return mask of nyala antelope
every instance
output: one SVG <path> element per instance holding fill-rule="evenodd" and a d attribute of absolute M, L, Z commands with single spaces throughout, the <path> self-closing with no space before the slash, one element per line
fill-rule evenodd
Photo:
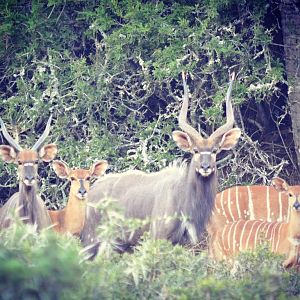
<path fill-rule="evenodd" d="M 108 163 L 104 160 L 98 161 L 91 166 L 90 169 L 71 169 L 65 162 L 56 160 L 52 162 L 54 170 L 58 177 L 64 179 L 68 179 L 71 183 L 68 201 L 65 208 L 57 211 L 49 210 L 50 217 L 54 226 L 54 230 L 61 233 L 69 233 L 75 235 L 80 235 L 82 229 L 86 218 L 86 212 L 87 194 L 90 188 L 90 180 L 93 178 L 97 178 L 103 175 L 108 167 Z"/>
<path fill-rule="evenodd" d="M 44 132 L 31 149 L 23 149 L 9 134 L 1 118 L 0 119 L 2 134 L 10 145 L 0 145 L 0 155 L 3 160 L 8 163 L 14 163 L 18 165 L 19 187 L 19 192 L 18 192 L 11 196 L 1 209 L 0 214 L 0 228 L 8 227 L 12 221 L 12 214 L 14 213 L 22 219 L 24 223 L 28 223 L 36 226 L 38 231 L 51 225 L 51 221 L 43 201 L 38 194 L 37 182 L 38 176 L 38 165 L 40 161 L 49 162 L 55 158 L 57 151 L 57 146 L 54 144 L 50 144 L 43 146 L 45 140 L 49 134 L 52 116 L 50 116 Z"/>
<path fill-rule="evenodd" d="M 289 203 L 289 211 L 290 217 L 288 222 L 272 222 L 256 220 L 245 220 L 241 219 L 235 222 L 228 223 L 224 228 L 220 227 L 213 240 L 211 246 L 212 247 L 211 252 L 216 260 L 231 259 L 240 252 L 246 250 L 253 249 L 259 244 L 267 242 L 270 244 L 270 250 L 273 252 L 284 255 L 285 259 L 283 263 L 284 267 L 299 266 L 300 264 L 300 187 L 296 188 L 291 188 L 282 178 L 273 178 L 272 183 L 277 190 L 288 195 Z"/>
<path fill-rule="evenodd" d="M 272 186 L 264 186 L 254 185 L 252 186 L 237 186 L 231 187 L 221 192 L 216 195 L 215 204 L 211 219 L 208 225 L 208 231 L 211 237 L 219 228 L 223 228 L 228 223 L 237 221 L 241 219 L 248 220 L 258 220 L 272 222 L 272 221 L 283 222 L 287 222 L 290 217 L 289 202 L 287 193 L 280 193 Z M 292 191 L 296 191 L 300 189 L 300 186 L 291 186 L 288 188 Z"/>
<path fill-rule="evenodd" d="M 222 150 L 230 150 L 237 142 L 241 133 L 240 128 L 233 128 L 234 122 L 234 115 L 231 100 L 231 94 L 234 76 L 232 76 L 226 96 L 226 123 L 217 129 L 207 138 L 202 137 L 200 133 L 187 123 L 187 116 L 189 97 L 188 87 L 183 73 L 183 101 L 178 120 L 182 131 L 174 131 L 172 136 L 179 148 L 192 154 L 192 159 L 189 165 L 174 166 L 166 168 L 158 172 L 148 174 L 144 172 L 134 170 L 119 174 L 108 175 L 97 181 L 90 190 L 88 197 L 92 205 L 87 208 L 89 217 L 84 226 L 81 237 L 84 245 L 90 245 L 94 256 L 97 252 L 99 241 L 94 244 L 94 249 L 91 245 L 97 240 L 95 230 L 101 219 L 99 212 L 92 207 L 107 197 L 115 199 L 124 210 L 125 218 L 149 219 L 150 223 L 148 227 L 138 231 L 131 238 L 121 242 L 118 246 L 119 251 L 135 244 L 141 234 L 146 230 L 150 230 L 151 236 L 156 239 L 167 239 L 174 243 L 197 243 L 201 236 L 211 215 L 215 200 L 217 182 L 216 155 Z"/>

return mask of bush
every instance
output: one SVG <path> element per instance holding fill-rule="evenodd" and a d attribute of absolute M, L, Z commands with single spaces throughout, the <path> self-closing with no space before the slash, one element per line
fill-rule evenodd
<path fill-rule="evenodd" d="M 212 262 L 203 252 L 196 256 L 188 249 L 178 246 L 174 246 L 167 241 L 161 240 L 153 240 L 145 236 L 140 244 L 135 249 L 133 254 L 120 255 L 115 252 L 98 256 L 94 261 L 83 261 L 84 254 L 76 238 L 58 235 L 46 229 L 38 236 L 32 226 L 17 223 L 9 229 L 1 231 L 0 240 L 0 299 L 293 299 L 297 299 L 300 295 L 300 275 L 293 270 L 284 271 L 281 266 L 281 258 L 268 252 L 266 248 L 262 247 L 255 252 L 243 253 L 238 259 L 234 271 L 229 264 Z"/>
<path fill-rule="evenodd" d="M 224 121 L 223 112 L 223 100 L 227 89 L 228 73 L 234 70 L 238 72 L 238 79 L 234 85 L 233 102 L 236 106 L 245 103 L 245 109 L 241 108 L 241 114 L 236 113 L 237 123 L 257 140 L 263 135 L 257 129 L 259 112 L 271 107 L 266 113 L 274 121 L 263 119 L 264 130 L 269 133 L 273 127 L 277 128 L 271 140 L 263 139 L 265 153 L 261 151 L 262 145 L 253 143 L 246 135 L 233 155 L 232 163 L 229 167 L 227 157 L 219 168 L 222 187 L 245 182 L 267 182 L 273 174 L 281 171 L 283 160 L 293 162 L 292 147 L 286 138 L 283 144 L 279 127 L 285 118 L 286 112 L 273 96 L 278 92 L 278 87 L 283 81 L 284 70 L 282 62 L 272 52 L 272 40 L 278 20 L 267 11 L 277 9 L 276 5 L 270 9 L 268 1 L 195 1 L 143 1 L 139 0 L 105 1 L 64 1 L 60 0 L 36 1 L 21 0 L 17 1 L 5 0 L 0 3 L 0 38 L 6 46 L 0 48 L 0 108 L 1 116 L 11 133 L 18 135 L 21 145 L 31 147 L 44 128 L 48 116 L 53 113 L 53 123 L 48 142 L 57 142 L 59 150 L 58 158 L 65 160 L 72 167 L 87 167 L 96 159 L 107 159 L 113 172 L 136 168 L 148 171 L 159 170 L 178 157 L 183 156 L 171 138 L 171 132 L 176 128 L 182 90 L 181 70 L 189 72 L 188 82 L 192 96 L 190 110 L 191 123 L 209 134 Z M 62 207 L 67 189 L 47 165 L 41 164 L 41 192 L 48 206 Z M 0 162 L 0 184 L 4 191 L 0 196 L 0 202 L 4 203 L 17 188 L 16 170 Z M 266 17 L 272 17 L 268 24 L 268 28 L 264 23 Z M 290 124 L 283 123 L 285 130 Z"/>
<path fill-rule="evenodd" d="M 82 265 L 80 265 L 79 246 L 78 242 L 73 238 L 61 237 L 56 235 L 48 230 L 43 231 L 39 236 L 34 227 L 18 222 L 8 229 L 0 232 L 0 299 L 79 299 L 80 291 L 80 280 L 83 276 L 84 270 Z"/>

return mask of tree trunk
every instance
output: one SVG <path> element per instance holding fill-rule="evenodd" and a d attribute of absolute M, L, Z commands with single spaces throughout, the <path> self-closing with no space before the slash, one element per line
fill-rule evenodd
<path fill-rule="evenodd" d="M 297 154 L 298 166 L 300 165 L 300 152 L 297 150 L 300 149 L 300 7 L 299 0 L 282 0 L 280 5 L 282 29 L 284 46 L 284 52 L 286 71 L 288 82 L 288 99 L 291 113 L 293 136 Z"/>

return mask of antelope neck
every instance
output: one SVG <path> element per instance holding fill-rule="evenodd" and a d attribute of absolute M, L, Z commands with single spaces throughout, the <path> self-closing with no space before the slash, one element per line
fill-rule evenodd
<path fill-rule="evenodd" d="M 197 232 L 197 238 L 199 239 L 201 234 L 205 229 L 206 225 L 211 217 L 211 213 L 213 209 L 216 192 L 217 176 L 216 171 L 212 172 L 208 177 L 204 177 L 196 173 L 194 166 L 192 161 L 189 167 L 188 167 L 186 179 L 185 190 L 186 197 L 183 209 L 183 213 L 187 215 L 190 219 L 191 223 L 194 224 Z"/>
<path fill-rule="evenodd" d="M 22 182 L 20 182 L 19 193 L 19 213 L 20 217 L 24 217 L 26 223 L 28 222 L 32 224 L 38 223 L 38 214 L 37 191 L 37 186 L 38 185 L 34 184 L 31 186 L 27 186 Z"/>

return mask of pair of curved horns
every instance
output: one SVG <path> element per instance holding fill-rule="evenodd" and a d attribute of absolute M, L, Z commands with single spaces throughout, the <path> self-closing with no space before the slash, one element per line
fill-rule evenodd
<path fill-rule="evenodd" d="M 22 151 L 22 147 L 14 140 L 8 132 L 2 119 L 0 117 L 0 122 L 1 128 L 3 135 L 10 145 L 18 152 Z M 40 149 L 43 144 L 45 140 L 48 136 L 50 131 L 50 127 L 52 119 L 52 115 L 50 115 L 49 119 L 48 119 L 46 127 L 43 133 L 38 140 L 34 145 L 32 148 L 32 150 L 37 151 Z"/>
<path fill-rule="evenodd" d="M 182 72 L 183 85 L 184 91 L 183 97 L 183 101 L 182 105 L 178 119 L 179 125 L 180 128 L 189 135 L 192 139 L 197 140 L 202 139 L 202 138 L 198 131 L 188 124 L 187 119 L 187 114 L 189 102 L 189 92 L 188 87 L 186 81 L 186 76 L 184 72 Z M 218 128 L 209 136 L 213 139 L 217 139 L 233 127 L 234 123 L 234 116 L 233 109 L 231 101 L 232 88 L 235 77 L 235 73 L 232 73 L 231 76 L 228 89 L 226 95 L 226 123 Z"/>

